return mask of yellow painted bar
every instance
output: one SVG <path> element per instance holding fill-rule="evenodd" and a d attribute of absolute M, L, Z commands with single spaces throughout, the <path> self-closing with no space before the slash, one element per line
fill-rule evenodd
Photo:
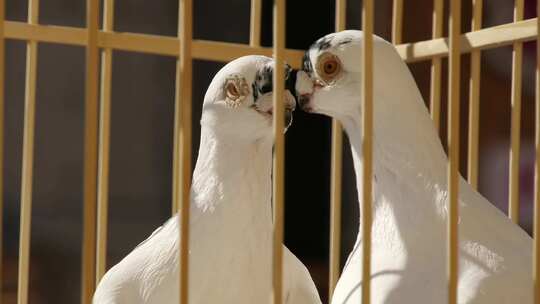
<path fill-rule="evenodd" d="M 95 289 L 96 245 L 96 220 L 97 198 L 98 144 L 99 72 L 99 50 L 98 43 L 99 21 L 100 2 L 97 0 L 87 0 L 87 21 L 86 68 L 85 90 L 84 151 L 84 161 L 83 174 L 84 180 L 83 215 L 84 219 L 83 236 L 82 277 L 82 298 L 81 300 L 83 304 L 91 304 L 93 293 Z"/>
<path fill-rule="evenodd" d="M 441 129 L 440 128 L 441 97 L 441 77 L 442 59 L 435 56 L 431 61 L 430 95 L 430 114 L 437 130 Z M 443 21 L 444 17 L 443 12 L 443 0 L 434 0 L 434 3 L 432 15 L 432 38 L 437 39 L 441 38 L 443 34 Z"/>
<path fill-rule="evenodd" d="M 19 241 L 19 258 L 18 281 L 18 291 L 17 304 L 27 304 L 28 300 L 30 251 L 30 244 L 31 222 L 33 179 L 34 149 L 35 115 L 36 93 L 37 63 L 37 51 L 38 46 L 36 41 L 27 41 L 27 48 L 26 63 L 25 96 L 24 125 L 22 167 L 21 196 L 20 232 Z M 39 0 L 29 0 L 28 9 L 28 24 L 37 24 L 39 17 Z"/>
<path fill-rule="evenodd" d="M 181 95 L 182 86 L 181 77 L 181 65 L 180 58 L 178 58 L 176 66 L 175 82 L 175 103 L 173 139 L 173 157 L 172 180 L 172 193 L 171 212 L 173 217 L 179 210 L 179 197 L 180 181 L 179 183 L 180 175 L 180 139 L 181 117 L 182 98 Z M 174 39 L 174 43 L 178 57 L 180 46 L 181 46 L 180 39 L 182 28 L 182 12 L 179 2 L 178 23 L 178 39 Z"/>
<path fill-rule="evenodd" d="M 199 40 L 194 40 L 193 47 L 194 58 L 198 59 L 228 62 L 242 56 L 250 55 L 254 54 L 259 55 L 272 56 L 273 52 L 271 48 L 261 47 L 250 47 L 246 45 L 230 43 Z M 284 49 L 284 60 L 294 68 L 301 68 L 302 57 L 305 52 L 301 50 Z"/>
<path fill-rule="evenodd" d="M 522 86 L 522 66 L 523 46 L 521 42 L 516 42 L 513 47 L 512 64 L 512 81 L 511 110 L 511 142 L 509 162 L 509 166 L 510 170 L 509 175 L 509 218 L 515 223 L 519 223 L 519 174 L 520 144 L 521 96 Z M 524 0 L 515 0 L 514 7 L 514 22 L 523 20 L 524 10 Z"/>
<path fill-rule="evenodd" d="M 330 258 L 329 265 L 329 299 L 333 297 L 333 292 L 339 278 L 340 274 L 341 232 L 341 217 L 342 195 L 342 162 L 343 132 L 342 127 L 337 119 L 332 119 L 332 139 L 331 162 L 331 191 L 330 214 L 330 250 L 329 254 Z M 335 23 L 335 29 L 337 33 L 346 29 L 346 0 L 336 0 Z"/>
<path fill-rule="evenodd" d="M 448 149 L 449 153 L 448 174 L 449 207 L 448 230 L 447 260 L 448 282 L 448 304 L 457 304 L 458 260 L 458 227 L 459 205 L 459 133 L 460 120 L 459 118 L 460 102 L 460 49 L 459 45 L 460 41 L 461 7 L 461 0 L 452 0 L 450 4 L 449 28 L 450 40 L 448 102 Z"/>
<path fill-rule="evenodd" d="M 178 37 L 174 37 L 157 35 L 130 33 L 104 32 L 100 32 L 99 41 L 101 47 L 114 49 L 115 50 L 120 50 L 136 52 L 159 55 L 177 57 L 179 56 L 180 43 Z"/>
<path fill-rule="evenodd" d="M 251 0 L 250 23 L 250 47 L 260 47 L 261 35 L 261 0 Z"/>
<path fill-rule="evenodd" d="M 180 222 L 180 246 L 179 250 L 180 272 L 179 288 L 181 304 L 187 304 L 189 297 L 189 260 L 189 243 L 190 203 L 192 139 L 192 49 L 193 25 L 193 7 L 192 0 L 180 0 L 179 11 L 179 39 L 185 42 L 180 45 L 180 55 L 178 63 L 179 68 L 177 90 L 177 95 L 179 98 L 176 109 L 177 113 L 177 122 L 179 119 L 179 127 L 176 131 L 177 149 L 180 157 L 176 163 L 178 167 L 178 184 L 179 190 L 177 194 Z"/>
<path fill-rule="evenodd" d="M 534 248 L 533 261 L 533 275 L 534 297 L 534 303 L 540 303 L 540 59 L 540 48 L 538 47 L 537 48 L 536 54 L 537 58 L 536 65 L 536 78 L 535 85 L 536 89 L 535 104 L 535 120 L 536 122 L 535 127 L 535 166 L 534 173 L 535 171 L 534 186 L 534 229 L 533 234 L 534 240 L 533 244 Z M 540 1 L 537 5 L 537 13 L 540 17 Z M 538 46 L 540 45 L 540 35 L 537 39 L 537 46 Z M 540 28 L 540 21 L 536 25 L 539 30 Z"/>
<path fill-rule="evenodd" d="M 475 50 L 471 52 L 471 69 L 469 81 L 469 114 L 468 147 L 468 181 L 475 190 L 478 186 L 478 162 L 479 128 L 479 121 L 480 117 L 479 113 L 480 93 L 481 56 L 481 50 Z M 482 12 L 483 0 L 473 0 L 473 4 L 472 31 L 480 30 L 482 26 Z"/>
<path fill-rule="evenodd" d="M 402 43 L 403 15 L 403 0 L 393 0 L 393 4 L 392 27 L 392 42 L 394 45 L 398 45 Z"/>
<path fill-rule="evenodd" d="M 372 188 L 373 166 L 373 40 L 374 6 L 373 0 L 364 0 L 362 7 L 362 28 L 364 35 L 362 61 L 362 73 L 363 77 L 362 86 L 362 132 L 361 136 L 363 161 L 362 180 L 363 188 L 361 215 L 362 247 L 362 304 L 369 304 L 371 299 L 371 242 L 372 220 Z"/>
<path fill-rule="evenodd" d="M 5 47 L 4 30 L 5 8 L 5 0 L 0 0 L 0 282 L 3 282 L 3 253 L 4 249 L 3 244 L 3 236 L 4 232 L 3 227 L 3 216 L 4 202 L 3 198 L 4 194 L 4 177 L 3 173 L 4 165 L 4 140 L 5 116 L 4 112 L 5 102 L 4 103 L 5 97 Z M 0 284 L 0 295 L 3 294 L 2 284 Z M 0 303 L 2 303 L 1 298 Z"/>
<path fill-rule="evenodd" d="M 284 152 L 285 148 L 284 131 L 284 106 L 283 102 L 285 86 L 284 56 L 285 44 L 285 27 L 286 5 L 285 0 L 274 0 L 273 11 L 273 46 L 275 65 L 273 77 L 273 106 L 274 110 L 273 121 L 274 150 L 273 159 L 273 204 L 274 208 L 273 247 L 273 269 L 272 274 L 273 290 L 271 303 L 276 304 L 282 303 L 283 293 L 283 266 L 282 249 L 284 229 L 284 170 L 285 156 Z"/>
<path fill-rule="evenodd" d="M 537 35 L 536 17 L 523 21 L 505 24 L 483 29 L 478 31 L 465 33 L 461 35 L 460 47 L 461 53 L 468 53 L 474 50 L 485 50 L 510 45 L 516 42 L 522 42 L 535 40 Z M 100 31 L 98 38 L 98 47 L 167 56 L 178 57 L 180 43 L 177 37 L 131 33 L 111 33 Z M 5 21 L 5 37 L 9 39 L 24 40 L 81 46 L 86 45 L 86 30 L 70 27 L 43 25 L 32 25 L 21 22 Z M 243 44 L 200 40 L 193 40 L 192 45 L 193 58 L 196 59 L 226 62 L 245 55 L 255 54 L 272 56 L 272 49 L 264 47 L 252 47 Z M 436 38 L 431 40 L 400 44 L 396 48 L 402 59 L 408 62 L 417 62 L 446 57 L 449 55 L 448 38 Z M 285 49 L 284 58 L 294 68 L 300 68 L 304 50 Z"/>
<path fill-rule="evenodd" d="M 113 51 L 109 48 L 102 49 L 101 76 L 101 91 L 100 102 L 99 133 L 98 169 L 97 228 L 97 242 L 96 265 L 96 286 L 105 273 L 107 265 L 107 244 L 108 222 L 109 167 L 110 143 L 110 132 L 112 72 L 112 59 Z M 103 12 L 103 31 L 112 31 L 114 26 L 114 0 L 105 0 Z"/>
<path fill-rule="evenodd" d="M 505 24 L 483 29 L 478 31 L 461 34 L 460 41 L 460 49 L 461 53 L 468 53 L 472 50 L 478 49 L 482 50 L 503 47 L 501 46 L 511 45 L 517 42 L 522 42 L 534 40 L 537 32 L 535 18 L 522 21 Z M 444 57 L 448 56 L 449 50 L 449 43 L 448 38 L 439 38 L 430 40 L 411 43 L 405 43 L 397 46 L 397 50 L 401 57 L 407 62 L 417 62 L 426 60 L 437 57 Z"/>

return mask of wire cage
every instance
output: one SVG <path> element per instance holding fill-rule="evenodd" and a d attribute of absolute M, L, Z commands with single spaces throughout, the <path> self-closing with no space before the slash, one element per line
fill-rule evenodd
<path fill-rule="evenodd" d="M 285 49 L 285 0 L 274 0 L 274 32 L 272 48 L 261 46 L 261 0 L 251 0 L 250 45 L 243 44 L 193 39 L 193 0 L 179 0 L 179 16 L 178 33 L 176 37 L 114 31 L 114 0 L 87 0 L 86 27 L 50 26 L 39 23 L 39 0 L 29 0 L 27 22 L 5 20 L 5 0 L 0 0 L 0 119 L 0 172 L 3 164 L 4 141 L 5 41 L 9 39 L 23 41 L 27 43 L 26 61 L 23 155 L 21 190 L 20 237 L 18 279 L 18 304 L 28 304 L 29 282 L 29 267 L 36 102 L 36 84 L 38 44 L 47 43 L 85 47 L 86 53 L 84 139 L 84 213 L 81 303 L 90 303 L 95 286 L 106 270 L 110 133 L 112 51 L 122 51 L 144 53 L 177 58 L 175 111 L 172 212 L 181 214 L 180 277 L 180 303 L 187 303 L 188 280 L 187 273 L 189 218 L 189 195 L 191 181 L 192 61 L 196 59 L 225 62 L 250 53 L 273 56 L 278 63 L 286 61 L 294 68 L 300 68 L 303 50 Z M 448 303 L 457 303 L 458 221 L 459 146 L 461 54 L 470 54 L 468 126 L 467 180 L 474 187 L 478 187 L 480 73 L 481 51 L 506 46 L 513 46 L 511 110 L 511 135 L 509 192 L 509 217 L 517 224 L 519 216 L 519 173 L 521 97 L 523 42 L 538 40 L 539 18 L 524 19 L 524 0 L 514 1 L 514 22 L 482 29 L 482 0 L 472 0 L 471 32 L 461 33 L 461 0 L 450 0 L 448 37 L 443 36 L 444 14 L 444 0 L 433 0 L 432 40 L 403 43 L 402 36 L 404 0 L 393 0 L 392 42 L 405 62 L 429 62 L 431 68 L 430 89 L 430 104 L 431 116 L 437 128 L 441 128 L 442 60 L 448 56 L 448 178 L 450 209 L 448 228 Z M 274 132 L 275 136 L 273 195 L 274 200 L 273 303 L 281 303 L 282 260 L 284 191 L 284 137 L 282 100 L 275 98 Z M 363 0 L 362 5 L 362 29 L 365 33 L 363 61 L 363 86 L 362 95 L 363 117 L 362 134 L 364 162 L 362 177 L 372 177 L 373 94 L 372 89 L 373 58 L 374 0 Z M 342 129 L 338 122 L 332 121 L 330 270 L 329 287 L 330 293 L 339 278 L 341 213 Z M 540 303 L 540 223 L 540 98 L 539 61 L 537 61 L 535 142 L 534 251 L 533 275 L 535 303 Z M 364 191 L 361 199 L 364 211 L 361 220 L 363 237 L 362 252 L 370 252 L 371 224 L 371 191 Z M 362 303 L 370 303 L 370 254 L 364 254 L 363 261 Z M 336 32 L 346 29 L 346 0 L 336 0 Z M 282 75 L 278 69 L 274 86 L 275 96 L 284 91 Z M 363 178 L 363 189 L 371 189 L 371 178 Z M 0 194 L 4 182 L 0 174 Z M 4 205 L 0 195 L 0 211 Z M 103 16 L 102 28 L 100 21 L 101 11 Z"/>

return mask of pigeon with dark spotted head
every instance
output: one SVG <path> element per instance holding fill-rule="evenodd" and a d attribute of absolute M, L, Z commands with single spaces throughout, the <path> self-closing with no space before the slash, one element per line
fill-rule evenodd
<path fill-rule="evenodd" d="M 216 74 L 206 93 L 202 110 L 200 146 L 191 189 L 191 210 L 189 258 L 189 304 L 225 303 L 248 304 L 269 302 L 272 288 L 272 237 L 271 180 L 273 135 L 272 120 L 272 77 L 274 62 L 271 58 L 260 56 L 246 56 L 230 62 Z M 99 284 L 93 300 L 93 304 L 179 304 L 178 288 L 179 284 L 178 246 L 179 240 L 178 216 L 174 216 L 116 265 L 107 272 Z M 315 304 L 322 303 L 307 268 L 283 245 L 284 281 L 284 303 Z M 291 125 L 295 101 L 290 91 L 286 89 L 284 97 L 286 124 Z"/>
<path fill-rule="evenodd" d="M 371 299 L 373 304 L 404 303 L 442 303 L 447 299 L 446 242 L 448 214 L 448 196 L 446 172 L 448 160 L 421 95 L 410 72 L 393 45 L 378 37 L 374 37 L 373 46 L 374 61 L 373 90 L 374 115 L 373 162 L 373 209 Z M 458 304 L 532 303 L 532 243 L 530 237 L 469 185 L 465 180 L 461 179 L 459 187 L 460 212 L 459 221 L 459 265 Z M 328 35 L 313 44 L 304 57 L 303 71 L 298 72 L 296 86 L 300 106 L 307 112 L 324 114 L 338 119 L 344 127 L 350 141 L 356 175 L 358 197 L 362 198 L 361 94 L 362 72 L 361 58 L 364 34 L 360 31 L 344 31 Z M 361 303 L 362 266 L 361 233 L 359 229 L 356 243 L 348 259 L 333 295 L 332 304 Z"/>

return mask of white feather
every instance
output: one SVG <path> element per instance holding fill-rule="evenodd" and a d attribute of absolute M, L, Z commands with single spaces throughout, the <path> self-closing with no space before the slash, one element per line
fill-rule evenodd
<path fill-rule="evenodd" d="M 372 274 L 372 303 L 444 303 L 447 297 L 446 252 L 446 234 L 448 215 L 448 198 L 446 176 L 447 158 L 419 91 L 409 70 L 392 45 L 378 37 L 374 38 L 374 174 Z M 460 205 L 459 230 L 459 267 L 458 304 L 477 303 L 481 304 L 500 303 L 532 303 L 532 239 L 461 178 L 459 190 Z M 361 31 L 345 31 L 325 37 L 330 44 L 329 49 L 313 46 L 308 53 L 313 66 L 321 52 L 332 52 L 340 59 L 344 70 L 335 84 L 320 88 L 315 87 L 307 108 L 340 119 L 350 139 L 357 181 L 358 197 L 362 198 L 362 184 L 360 178 L 362 170 L 361 139 L 361 51 L 363 35 Z M 361 303 L 361 230 L 334 292 L 332 304 Z M 309 89 L 297 83 L 297 87 L 309 93 Z M 311 76 L 312 80 L 318 77 L 317 70 Z"/>
<path fill-rule="evenodd" d="M 271 59 L 263 56 L 247 56 L 229 63 L 215 76 L 206 94 L 202 113 L 200 149 L 192 182 L 189 265 L 189 303 L 196 304 L 219 303 L 263 303 L 269 301 L 271 293 L 271 263 L 272 239 L 271 193 L 272 139 L 271 118 L 255 110 L 254 106 L 263 107 L 271 100 L 271 93 L 260 97 L 256 104 L 251 94 L 242 100 L 242 104 L 234 107 L 227 104 L 223 90 L 224 83 L 229 75 L 242 75 L 250 85 L 255 79 L 256 71 L 274 63 Z M 108 271 L 100 283 L 94 297 L 94 304 L 116 304 L 133 303 L 156 304 L 178 303 L 178 244 L 179 238 L 178 217 L 174 216 L 166 223 L 116 265 Z M 306 268 L 289 250 L 284 247 L 284 298 L 296 299 L 287 303 L 320 303 L 316 288 Z M 285 103 L 294 102 L 288 93 Z"/>

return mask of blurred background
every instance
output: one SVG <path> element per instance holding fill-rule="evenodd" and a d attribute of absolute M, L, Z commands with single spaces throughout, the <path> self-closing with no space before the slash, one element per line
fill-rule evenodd
<path fill-rule="evenodd" d="M 82 184 L 84 73 L 84 48 L 40 43 L 39 50 L 34 183 L 31 243 L 30 303 L 78 303 L 80 289 L 82 226 Z M 111 159 L 108 263 L 109 267 L 116 263 L 170 216 L 171 194 L 175 58 L 123 52 L 114 52 L 111 147 Z M 296 111 L 293 125 L 286 134 L 286 245 L 308 266 L 325 302 L 327 293 L 329 221 L 330 155 L 330 118 Z M 480 192 L 506 213 L 507 208 L 510 119 L 511 46 L 483 52 L 482 64 L 480 132 Z M 17 273 L 25 62 L 25 42 L 8 40 L 6 52 L 6 85 L 5 202 L 3 236 L 3 303 L 16 303 Z M 249 40 L 249 0 L 194 0 L 194 38 L 243 43 Z M 534 89 L 535 43 L 526 43 L 524 50 L 521 171 L 521 222 L 524 229 L 531 231 L 533 189 Z M 149 1 L 116 1 L 115 30 L 174 36 L 177 31 L 178 0 Z M 334 30 L 334 1 L 295 0 L 287 3 L 287 48 L 307 49 L 314 40 Z M 350 151 L 345 141 L 344 155 L 343 224 L 343 261 L 354 242 L 359 219 Z M 47 0 L 41 4 L 40 23 L 81 27 L 85 26 L 85 0 Z M 404 43 L 430 39 L 432 0 L 407 0 L 404 11 Z M 197 153 L 201 105 L 206 88 L 223 63 L 194 61 L 193 130 L 194 158 Z M 512 22 L 513 1 L 491 0 L 484 3 L 484 27 Z M 469 55 L 462 56 L 462 111 L 461 162 L 462 174 L 466 174 L 466 161 Z M 376 34 L 390 40 L 392 0 L 379 0 L 376 4 Z M 429 100 L 429 62 L 410 65 L 425 100 Z M 271 46 L 272 1 L 263 1 L 262 45 Z M 7 20 L 26 21 L 27 1 L 7 0 Z M 348 28 L 360 29 L 361 1 L 348 1 Z M 471 2 L 463 1 L 463 31 L 470 31 Z M 536 0 L 526 0 L 526 19 L 535 17 Z M 446 77 L 443 76 L 443 109 L 446 105 Z M 446 124 L 446 115 L 443 111 L 442 124 Z M 440 135 L 447 138 L 444 126 Z"/>

